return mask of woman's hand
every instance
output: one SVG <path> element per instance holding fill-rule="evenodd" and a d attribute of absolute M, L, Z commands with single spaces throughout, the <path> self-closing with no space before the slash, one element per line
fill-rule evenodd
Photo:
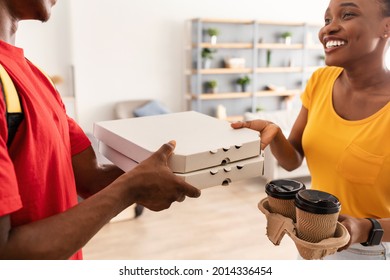
<path fill-rule="evenodd" d="M 280 129 L 277 125 L 269 121 L 259 119 L 259 120 L 248 121 L 242 122 L 236 122 L 231 124 L 231 127 L 235 129 L 245 128 L 249 128 L 258 131 L 261 135 L 261 150 L 263 150 L 271 143 L 278 133 Z"/>
<path fill-rule="evenodd" d="M 261 150 L 263 150 L 269 145 L 273 155 L 277 160 L 280 166 L 289 171 L 291 171 L 299 167 L 302 163 L 304 155 L 301 143 L 303 131 L 306 124 L 307 116 L 307 110 L 303 107 L 302 107 L 298 117 L 293 126 L 288 139 L 284 135 L 281 128 L 276 124 L 270 121 L 259 119 L 256 120 L 232 123 L 231 127 L 235 129 L 248 128 L 260 132 Z"/>
<path fill-rule="evenodd" d="M 337 250 L 341 251 L 346 249 L 351 245 L 355 243 L 362 243 L 367 241 L 369 234 L 370 231 L 372 226 L 370 221 L 366 219 L 362 218 L 355 218 L 348 215 L 340 215 L 338 220 L 341 224 L 345 226 L 350 235 L 350 239 L 348 243 L 343 247 Z"/>

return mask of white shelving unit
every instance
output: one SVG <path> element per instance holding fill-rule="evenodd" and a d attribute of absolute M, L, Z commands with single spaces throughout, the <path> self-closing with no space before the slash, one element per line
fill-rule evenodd
<path fill-rule="evenodd" d="M 322 47 L 319 42 L 315 42 L 313 38 L 317 38 L 319 26 L 314 24 L 290 22 L 275 22 L 252 20 L 198 18 L 190 21 L 190 37 L 187 48 L 186 93 L 187 108 L 211 115 L 215 115 L 215 109 L 218 104 L 222 104 L 227 109 L 228 119 L 233 120 L 241 119 L 245 112 L 256 112 L 260 106 L 264 110 L 271 110 L 280 109 L 286 99 L 292 99 L 300 94 L 310 74 L 320 65 L 319 56 L 323 54 Z M 245 67 L 237 68 L 227 68 L 222 61 L 229 57 L 237 57 L 245 59 Z M 210 68 L 203 68 L 201 53 L 204 48 L 214 50 L 214 57 Z M 238 91 L 234 81 L 245 75 L 249 76 L 251 81 L 248 91 L 244 92 Z M 205 33 L 208 28 L 217 28 L 220 32 L 217 43 L 212 44 Z M 217 93 L 206 93 L 205 83 L 210 80 L 217 80 L 219 89 Z M 287 31 L 292 33 L 292 42 L 289 44 L 279 41 L 279 35 Z M 275 85 L 277 90 L 265 89 L 270 85 Z M 267 62 L 267 53 L 270 58 Z"/>

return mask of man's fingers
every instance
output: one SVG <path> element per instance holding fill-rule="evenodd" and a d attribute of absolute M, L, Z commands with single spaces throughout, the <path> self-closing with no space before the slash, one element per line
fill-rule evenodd
<path fill-rule="evenodd" d="M 196 198 L 200 196 L 201 195 L 201 191 L 193 186 L 185 182 L 182 182 L 183 185 L 184 183 L 184 194 L 189 197 Z"/>
<path fill-rule="evenodd" d="M 172 140 L 167 143 L 163 144 L 156 153 L 163 156 L 167 159 L 170 157 L 174 150 L 176 146 L 176 141 Z"/>
<path fill-rule="evenodd" d="M 183 194 L 179 196 L 176 200 L 178 202 L 183 202 L 185 200 L 186 196 Z"/>

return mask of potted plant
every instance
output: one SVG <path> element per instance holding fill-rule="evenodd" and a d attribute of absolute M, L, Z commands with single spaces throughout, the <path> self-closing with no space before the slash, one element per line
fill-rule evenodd
<path fill-rule="evenodd" d="M 203 60 L 203 68 L 210 68 L 211 64 L 211 60 L 213 59 L 213 54 L 217 51 L 207 48 L 203 48 L 201 52 L 201 56 Z"/>
<path fill-rule="evenodd" d="M 256 109 L 257 114 L 259 112 L 264 111 L 264 108 L 260 106 L 257 106 Z"/>
<path fill-rule="evenodd" d="M 283 38 L 285 44 L 291 44 L 292 37 L 292 33 L 287 31 L 285 33 L 284 31 L 281 35 L 281 38 Z"/>
<path fill-rule="evenodd" d="M 236 82 L 239 86 L 240 84 L 241 90 L 242 92 L 246 92 L 247 88 L 247 87 L 250 83 L 251 80 L 250 80 L 249 76 L 245 75 L 245 76 L 238 78 Z"/>
<path fill-rule="evenodd" d="M 217 88 L 218 84 L 216 80 L 211 80 L 206 82 L 206 91 L 209 93 L 215 93 L 217 92 Z"/>
<path fill-rule="evenodd" d="M 209 28 L 207 29 L 207 33 L 210 37 L 210 40 L 211 44 L 216 44 L 217 42 L 217 37 L 219 34 L 219 30 L 216 28 Z"/>

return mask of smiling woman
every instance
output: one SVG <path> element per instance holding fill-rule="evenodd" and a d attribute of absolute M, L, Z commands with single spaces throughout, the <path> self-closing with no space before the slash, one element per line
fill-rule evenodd
<path fill-rule="evenodd" d="M 390 147 L 387 143 L 390 136 L 388 125 L 390 121 L 390 54 L 388 53 L 390 32 L 390 0 L 330 0 L 325 13 L 324 24 L 319 33 L 319 38 L 324 48 L 327 67 L 320 68 L 311 76 L 301 97 L 302 106 L 289 137 L 285 137 L 277 125 L 265 120 L 256 120 L 242 124 L 233 124 L 234 128 L 249 127 L 261 133 L 262 144 L 270 146 L 273 154 L 281 166 L 290 171 L 299 167 L 305 157 L 310 170 L 312 181 L 312 188 L 330 193 L 336 196 L 342 204 L 341 214 L 339 220 L 348 230 L 351 237 L 349 243 L 337 253 L 328 257 L 336 259 L 390 259 L 390 191 L 389 187 L 390 175 Z"/>

